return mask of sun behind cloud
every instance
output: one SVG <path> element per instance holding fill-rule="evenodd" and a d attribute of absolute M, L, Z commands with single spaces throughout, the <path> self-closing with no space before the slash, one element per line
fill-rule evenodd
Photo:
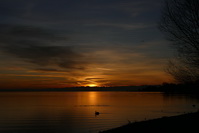
<path fill-rule="evenodd" d="M 97 85 L 95 84 L 88 84 L 89 87 L 97 87 Z"/>

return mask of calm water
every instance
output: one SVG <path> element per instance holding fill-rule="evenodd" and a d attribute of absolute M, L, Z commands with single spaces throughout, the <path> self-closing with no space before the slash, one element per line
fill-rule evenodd
<path fill-rule="evenodd" d="M 139 121 L 166 116 L 170 116 L 183 113 L 188 112 L 196 111 L 199 104 L 199 100 L 189 98 L 185 96 L 180 95 L 172 96 L 168 97 L 161 93 L 154 93 L 132 92 L 22 92 L 18 93 L 14 92 L 4 92 L 0 94 L 0 132 L 7 133 L 91 133 L 96 132 L 123 125 L 128 123 L 128 121 Z M 95 116 L 95 111 L 99 111 L 100 115 Z M 191 107 L 194 103 L 197 107 Z"/>

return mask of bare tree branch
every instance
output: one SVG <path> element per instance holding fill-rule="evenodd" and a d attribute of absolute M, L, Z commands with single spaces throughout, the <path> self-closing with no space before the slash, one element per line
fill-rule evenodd
<path fill-rule="evenodd" d="M 178 53 L 178 61 L 177 61 L 179 65 L 181 66 L 177 65 L 176 61 L 170 61 L 168 64 L 168 68 L 167 72 L 173 76 L 174 78 L 180 82 L 198 82 L 199 80 L 199 0 L 165 0 L 165 5 L 162 12 L 162 17 L 159 24 L 159 29 L 163 32 L 172 43 L 172 44 L 176 49 Z"/>

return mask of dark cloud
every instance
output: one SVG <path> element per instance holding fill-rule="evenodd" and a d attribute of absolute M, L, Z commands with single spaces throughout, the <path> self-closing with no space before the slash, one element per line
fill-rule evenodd
<path fill-rule="evenodd" d="M 79 67 L 75 65 L 79 63 L 75 60 L 78 59 L 79 55 L 73 51 L 70 47 L 62 46 L 35 46 L 31 45 L 25 46 L 11 45 L 13 46 L 5 46 L 3 47 L 6 52 L 11 54 L 22 59 L 24 59 L 24 61 L 26 61 L 42 66 L 57 65 L 62 68 L 77 68 Z"/>
<path fill-rule="evenodd" d="M 24 61 L 32 63 L 37 65 L 40 66 L 46 67 L 47 66 L 57 66 L 61 68 L 70 69 L 84 69 L 85 62 L 81 60 L 84 57 L 80 54 L 74 51 L 74 47 L 70 46 L 64 46 L 63 43 L 67 41 L 66 40 L 65 38 L 58 34 L 56 34 L 44 29 L 36 27 L 25 26 L 11 25 L 0 25 L 0 41 L 0 47 L 2 51 L 6 53 L 14 56 L 24 60 Z"/>
<path fill-rule="evenodd" d="M 67 39 L 68 38 L 64 38 L 61 34 L 55 33 L 57 31 L 54 31 L 46 29 L 39 27 L 23 25 L 18 25 L 4 24 L 0 24 L 0 35 L 1 43 L 6 43 L 6 45 L 10 45 L 14 44 L 19 45 L 43 45 L 51 43 L 57 41 L 61 42 L 62 41 L 66 41 Z"/>
<path fill-rule="evenodd" d="M 60 72 L 60 70 L 52 68 L 39 68 L 34 70 L 36 71 L 49 72 Z"/>
<path fill-rule="evenodd" d="M 105 79 L 103 78 L 87 78 L 84 80 L 90 80 L 88 81 L 96 80 Z"/>

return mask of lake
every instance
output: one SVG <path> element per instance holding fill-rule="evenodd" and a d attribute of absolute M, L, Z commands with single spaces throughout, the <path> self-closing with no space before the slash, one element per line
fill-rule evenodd
<path fill-rule="evenodd" d="M 140 121 L 167 116 L 179 115 L 188 112 L 193 112 L 197 111 L 199 104 L 199 100 L 179 94 L 168 96 L 162 93 L 154 92 L 96 92 L 91 92 L 0 92 L 0 132 L 5 133 L 95 133 L 104 130 L 120 126 L 126 124 L 130 121 L 132 122 L 136 121 Z M 99 115 L 95 115 L 95 111 L 101 112 Z M 196 104 L 196 107 L 191 106 Z"/>

